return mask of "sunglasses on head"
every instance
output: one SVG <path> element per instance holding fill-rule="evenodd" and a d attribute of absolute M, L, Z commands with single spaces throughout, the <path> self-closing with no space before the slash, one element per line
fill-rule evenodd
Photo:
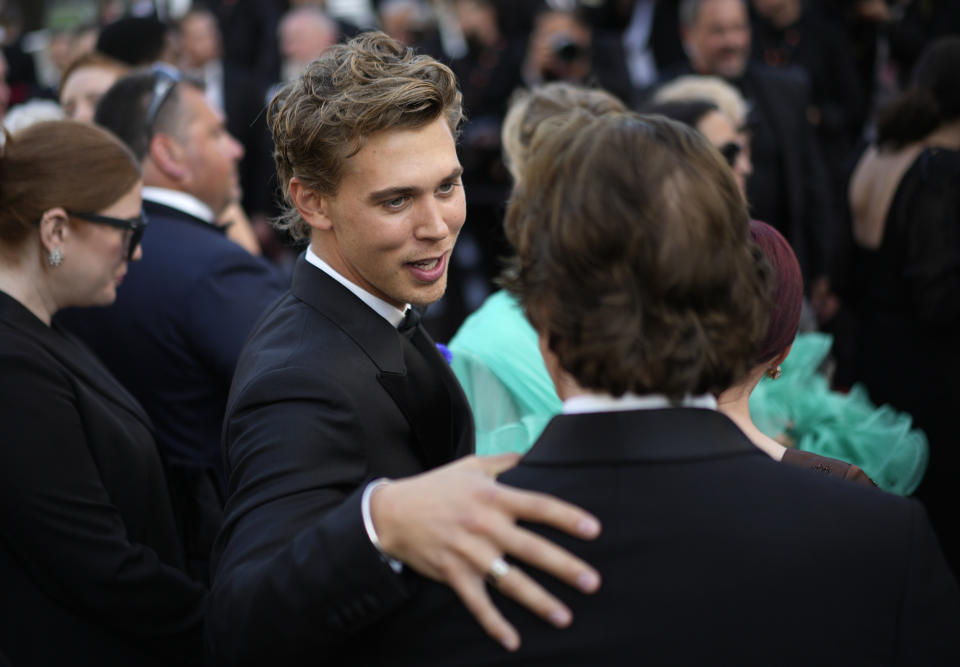
<path fill-rule="evenodd" d="M 735 164 L 738 157 L 744 148 L 740 143 L 731 141 L 723 144 L 717 148 L 724 158 L 728 165 L 732 168 Z"/>
<path fill-rule="evenodd" d="M 118 218 L 91 213 L 81 213 L 69 212 L 71 216 L 96 224 L 101 224 L 124 230 L 127 247 L 126 259 L 131 260 L 134 253 L 141 240 L 147 225 L 147 221 L 142 211 L 138 217 L 129 219 Z"/>
<path fill-rule="evenodd" d="M 146 120 L 147 131 L 152 134 L 157 117 L 162 107 L 170 96 L 173 89 L 184 78 L 182 73 L 176 68 L 161 63 L 157 63 L 152 66 L 152 72 L 154 76 L 154 85 L 150 104 L 147 109 Z"/>

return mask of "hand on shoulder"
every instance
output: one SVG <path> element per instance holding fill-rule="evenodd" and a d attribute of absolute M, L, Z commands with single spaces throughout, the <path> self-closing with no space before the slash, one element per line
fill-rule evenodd
<path fill-rule="evenodd" d="M 516 525 L 517 520 L 546 524 L 583 539 L 592 539 L 600 535 L 600 522 L 587 512 L 549 495 L 515 489 L 498 483 L 495 477 L 515 465 L 519 458 L 515 453 L 490 457 L 466 457 L 435 470 L 380 486 L 371 498 L 371 514 L 383 549 L 421 574 L 451 586 L 488 634 L 513 651 L 520 645 L 517 632 L 492 603 L 484 582 L 489 580 L 507 595 L 558 627 L 568 626 L 573 617 L 569 609 L 516 566 L 503 569 L 502 557 L 506 554 L 540 569 L 589 594 L 599 589 L 600 575 L 585 562 L 543 538 Z"/>

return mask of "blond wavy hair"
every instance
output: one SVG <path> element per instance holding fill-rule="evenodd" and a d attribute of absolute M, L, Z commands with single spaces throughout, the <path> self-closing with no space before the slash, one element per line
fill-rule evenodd
<path fill-rule="evenodd" d="M 289 192 L 289 181 L 295 176 L 308 187 L 323 195 L 335 195 L 343 175 L 346 161 L 360 151 L 368 137 L 381 131 L 422 128 L 442 116 L 455 136 L 463 118 L 462 100 L 453 71 L 432 57 L 421 55 L 381 32 L 367 32 L 346 43 L 335 45 L 308 66 L 301 76 L 281 89 L 269 104 L 267 121 L 272 133 L 276 168 L 286 205 L 285 210 L 273 223 L 277 228 L 288 231 L 294 240 L 308 239 L 310 229 L 294 207 Z"/>

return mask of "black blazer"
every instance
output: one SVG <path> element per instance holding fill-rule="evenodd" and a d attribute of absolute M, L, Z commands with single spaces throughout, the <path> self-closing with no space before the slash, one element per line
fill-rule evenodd
<path fill-rule="evenodd" d="M 290 291 L 257 324 L 241 356 L 229 398 L 223 436 L 230 491 L 225 523 L 215 550 L 216 571 L 210 606 L 208 636 L 218 664 L 315 664 L 319 656 L 335 665 L 349 656 L 339 654 L 337 645 L 408 596 L 407 573 L 399 577 L 377 554 L 368 539 L 361 521 L 360 494 L 365 483 L 380 476 L 399 477 L 416 474 L 473 451 L 473 425 L 468 403 L 450 369 L 421 326 L 414 340 L 420 354 L 385 320 L 343 286 L 301 257 L 297 262 Z M 424 398 L 431 390 L 423 378 L 439 379 L 440 399 L 427 403 Z"/>
<path fill-rule="evenodd" d="M 69 309 L 58 315 L 59 321 L 88 344 L 121 383 L 137 398 L 155 424 L 157 441 L 167 460 L 168 476 L 188 558 L 189 572 L 206 580 L 213 541 L 221 523 L 225 478 L 221 467 L 220 430 L 233 372 L 247 334 L 268 305 L 280 297 L 288 282 L 269 262 L 246 251 L 225 236 L 222 230 L 179 210 L 145 199 L 143 208 L 150 222 L 143 239 L 143 259 L 131 264 L 114 304 L 106 308 Z"/>
<path fill-rule="evenodd" d="M 0 650 L 14 665 L 176 665 L 200 662 L 205 589 L 182 573 L 184 563 L 161 460 L 148 418 L 138 404 L 79 341 L 60 329 L 47 327 L 17 301 L 0 291 L 0 592 Z"/>
<path fill-rule="evenodd" d="M 146 200 L 143 207 L 150 223 L 143 238 L 143 260 L 131 264 L 115 303 L 111 307 L 67 310 L 57 318 L 87 343 L 147 410 L 156 426 L 161 448 L 174 461 L 220 472 L 220 430 L 231 379 L 246 336 L 269 304 L 281 296 L 288 282 L 269 262 L 251 254 L 224 236 L 223 231 L 180 210 Z"/>
<path fill-rule="evenodd" d="M 500 477 L 505 483 L 554 494 L 594 512 L 603 522 L 603 534 L 594 542 L 581 542 L 560 533 L 532 527 L 595 565 L 604 579 L 599 593 L 585 597 L 537 572 L 530 572 L 571 607 L 575 618 L 570 628 L 558 631 L 497 594 L 494 600 L 521 632 L 522 647 L 512 655 L 484 635 L 449 589 L 424 581 L 417 596 L 357 641 L 358 649 L 379 652 L 366 664 L 403 665 L 781 665 L 960 665 L 960 592 L 944 561 L 922 507 L 915 501 L 775 462 L 753 446 L 728 418 L 711 410 L 677 409 L 556 416 L 519 466 Z"/>

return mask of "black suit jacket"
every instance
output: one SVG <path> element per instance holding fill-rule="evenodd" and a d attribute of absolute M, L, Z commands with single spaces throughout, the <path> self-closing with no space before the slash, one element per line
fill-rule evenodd
<path fill-rule="evenodd" d="M 597 595 L 583 596 L 536 572 L 530 572 L 573 609 L 574 621 L 570 628 L 558 631 L 495 593 L 495 601 L 519 630 L 523 642 L 519 652 L 510 655 L 485 635 L 449 590 L 424 581 L 416 597 L 358 640 L 359 647 L 379 653 L 366 664 L 405 665 L 798 665 L 960 665 L 960 592 L 945 563 L 923 509 L 917 502 L 773 461 L 754 447 L 729 419 L 712 410 L 676 409 L 557 416 L 518 467 L 501 476 L 504 483 L 557 495 L 597 514 L 604 530 L 595 542 L 583 542 L 537 526 L 531 527 L 596 565 L 604 580 Z"/>
<path fill-rule="evenodd" d="M 265 309 L 282 294 L 287 284 L 283 276 L 263 258 L 254 256 L 224 236 L 223 231 L 180 210 L 146 200 L 143 206 L 150 223 L 143 238 L 143 260 L 131 264 L 115 303 L 107 308 L 76 309 L 62 313 L 57 319 L 83 339 L 142 404 L 156 425 L 159 443 L 173 462 L 221 474 L 220 429 L 234 368 L 248 334 Z"/>
<path fill-rule="evenodd" d="M 281 295 L 288 281 L 265 259 L 254 256 L 225 236 L 223 231 L 178 209 L 144 199 L 149 225 L 143 239 L 143 259 L 131 264 L 114 304 L 106 308 L 69 309 L 57 318 L 89 345 L 115 376 L 143 405 L 156 427 L 157 440 L 167 460 L 169 478 L 178 517 L 183 533 L 191 573 L 207 578 L 210 551 L 221 522 L 225 480 L 221 466 L 220 431 L 233 372 L 246 337 L 267 306 Z"/>
<path fill-rule="evenodd" d="M 344 287 L 301 257 L 296 264 L 290 293 L 273 306 L 254 329 L 239 362 L 228 404 L 223 437 L 230 492 L 224 528 L 217 542 L 215 579 L 209 615 L 208 637 L 219 664 L 314 664 L 321 658 L 337 665 L 350 654 L 340 654 L 338 645 L 408 596 L 407 573 L 400 577 L 379 556 L 368 539 L 361 521 L 360 494 L 367 481 L 381 476 L 401 477 L 418 473 L 473 451 L 473 424 L 466 399 L 450 369 L 421 327 L 414 339 L 419 353 L 385 320 Z M 440 380 L 442 400 L 424 403 L 424 376 Z"/>
<path fill-rule="evenodd" d="M 0 291 L 0 609 L 0 650 L 14 665 L 179 665 L 200 662 L 205 588 L 187 577 L 160 455 L 147 414 L 83 345 L 63 330 L 48 327 L 15 300 Z"/>

